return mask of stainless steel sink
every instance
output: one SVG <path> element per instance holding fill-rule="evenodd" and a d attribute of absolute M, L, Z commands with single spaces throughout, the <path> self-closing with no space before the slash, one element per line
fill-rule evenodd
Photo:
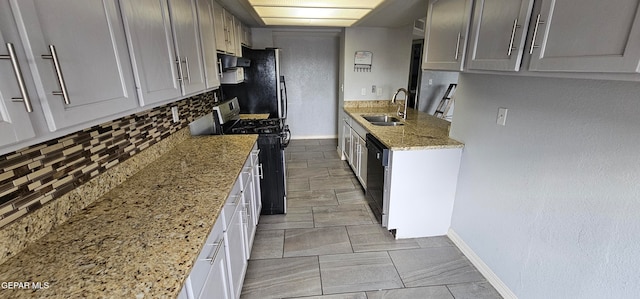
<path fill-rule="evenodd" d="M 363 115 L 362 117 L 373 125 L 380 126 L 400 126 L 404 125 L 399 118 L 391 116 L 385 115 Z"/>

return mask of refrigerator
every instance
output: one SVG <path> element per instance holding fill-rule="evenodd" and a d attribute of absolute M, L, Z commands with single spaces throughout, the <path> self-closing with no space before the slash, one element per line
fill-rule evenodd
<path fill-rule="evenodd" d="M 221 88 L 223 96 L 225 100 L 237 97 L 239 102 L 240 109 L 240 113 L 251 114 L 269 114 L 269 118 L 277 118 L 284 121 L 287 116 L 287 109 L 286 86 L 284 78 L 280 72 L 280 57 L 282 50 L 277 48 L 257 49 L 256 50 L 243 47 L 242 52 L 243 58 L 250 59 L 250 65 L 244 68 L 244 82 L 236 84 L 223 84 Z"/>

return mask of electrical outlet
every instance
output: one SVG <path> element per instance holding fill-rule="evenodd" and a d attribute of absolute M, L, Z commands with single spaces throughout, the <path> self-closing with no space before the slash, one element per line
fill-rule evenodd
<path fill-rule="evenodd" d="M 433 85 L 433 80 L 432 79 L 428 79 L 428 84 L 429 86 Z"/>
<path fill-rule="evenodd" d="M 377 96 L 382 96 L 383 92 L 383 88 L 379 87 L 377 89 Z"/>
<path fill-rule="evenodd" d="M 361 91 L 361 95 L 364 95 L 362 96 L 366 95 L 366 88 L 362 88 Z"/>
<path fill-rule="evenodd" d="M 179 120 L 178 108 L 177 106 L 173 106 L 172 108 L 171 106 L 171 111 L 174 124 L 175 122 L 176 124 Z"/>
<path fill-rule="evenodd" d="M 500 107 L 498 110 L 497 118 L 496 123 L 499 125 L 505 126 L 506 125 L 506 121 L 508 109 Z"/>

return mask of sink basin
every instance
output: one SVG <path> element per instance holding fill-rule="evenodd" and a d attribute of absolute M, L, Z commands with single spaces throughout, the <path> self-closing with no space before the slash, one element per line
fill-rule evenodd
<path fill-rule="evenodd" d="M 375 122 L 400 122 L 400 119 L 397 118 L 392 116 L 384 115 L 363 115 L 362 117 L 366 120 L 372 123 Z"/>
<path fill-rule="evenodd" d="M 404 125 L 399 118 L 391 116 L 385 115 L 363 115 L 362 117 L 373 125 L 380 126 L 400 126 Z"/>
<path fill-rule="evenodd" d="M 405 123 L 397 122 L 369 122 L 373 125 L 378 126 L 403 126 L 404 124 Z"/>

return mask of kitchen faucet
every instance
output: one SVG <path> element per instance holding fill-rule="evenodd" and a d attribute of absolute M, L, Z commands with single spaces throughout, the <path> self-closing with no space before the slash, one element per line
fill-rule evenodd
<path fill-rule="evenodd" d="M 399 88 L 394 94 L 392 99 L 391 102 L 392 103 L 397 103 L 397 96 L 401 91 L 404 92 L 405 95 L 404 106 L 403 112 L 400 111 L 400 107 L 398 104 L 397 115 L 399 116 L 406 120 L 407 110 L 407 102 L 409 94 L 406 88 Z"/>

